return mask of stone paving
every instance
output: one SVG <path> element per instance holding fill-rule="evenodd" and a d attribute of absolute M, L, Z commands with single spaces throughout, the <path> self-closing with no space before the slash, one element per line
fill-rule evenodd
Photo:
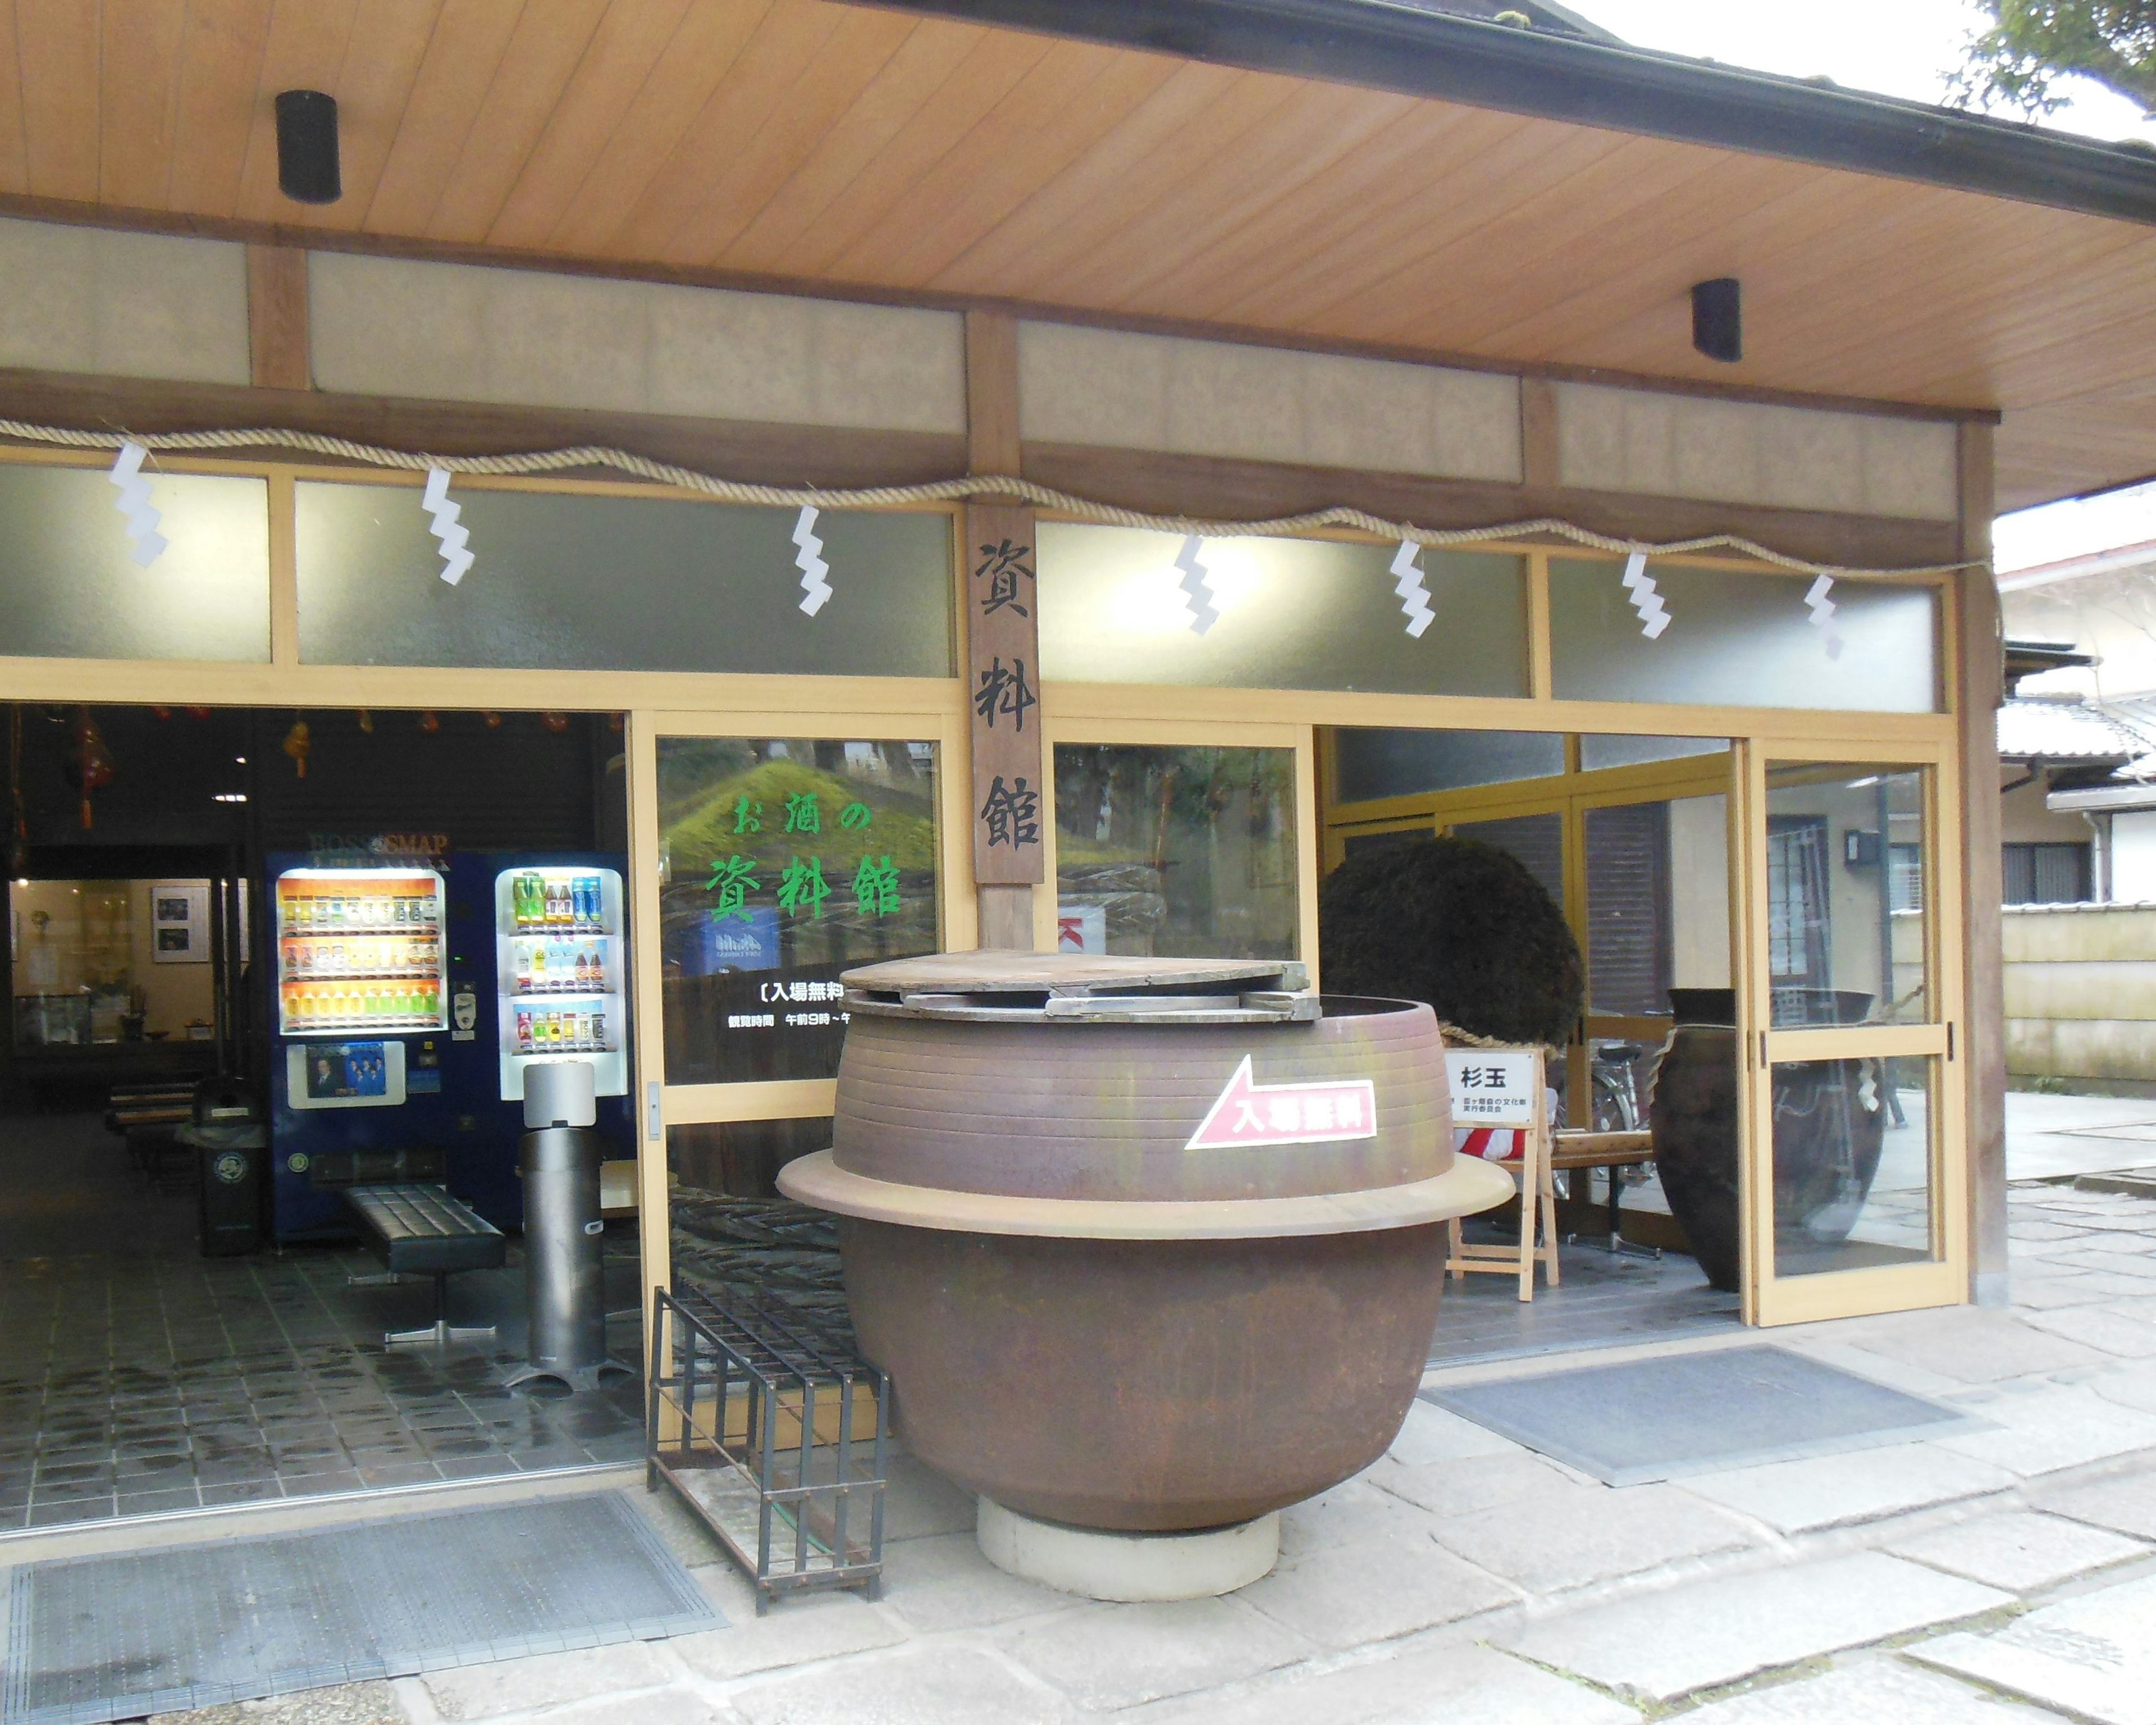
<path fill-rule="evenodd" d="M 1469 1725 L 1614 1725 L 1680 1714 L 1702 1725 L 1858 1721 L 1910 1725 L 2005 1725 L 2054 1719 L 2156 1725 L 2156 1203 L 2051 1184 L 2014 1189 L 2015 1307 L 1906 1314 L 1774 1332 L 1774 1343 L 1967 1409 L 1989 1424 L 1948 1436 L 1614 1490 L 1422 1402 L 1388 1455 L 1362 1476 L 1284 1517 L 1284 1557 L 1274 1574 L 1226 1599 L 1160 1606 L 1095 1604 L 1015 1580 L 988 1567 L 973 1543 L 969 1501 L 921 1468 L 902 1461 L 894 1478 L 884 1597 L 800 1599 L 757 1617 L 749 1588 L 664 1497 L 644 1502 L 730 1620 L 727 1628 L 675 1640 L 506 1662 L 215 1712 L 217 1724 L 652 1722 L 652 1725 L 1050 1725 L 1106 1717 L 1154 1725 L 1371 1725 L 1439 1719 Z M 1453 1369 L 1500 1373 L 1549 1368 L 1548 1357 Z M 1639 1352 L 1727 1345 L 1692 1337 Z"/>

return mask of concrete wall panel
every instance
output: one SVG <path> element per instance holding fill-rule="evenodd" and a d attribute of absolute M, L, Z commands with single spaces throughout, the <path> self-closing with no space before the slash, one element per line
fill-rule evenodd
<path fill-rule="evenodd" d="M 244 385 L 251 380 L 244 247 L 223 242 L 13 220 L 0 222 L 0 366 L 67 372 Z"/>

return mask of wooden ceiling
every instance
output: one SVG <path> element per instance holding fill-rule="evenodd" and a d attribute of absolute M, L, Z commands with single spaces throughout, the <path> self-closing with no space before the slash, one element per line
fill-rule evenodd
<path fill-rule="evenodd" d="M 1954 190 L 1414 97 L 827 0 L 0 0 L 0 195 L 65 203 L 661 268 L 1224 325 L 1313 340 L 1948 407 L 2001 408 L 2001 499 L 2019 505 L 2156 472 L 2156 228 Z M 290 203 L 276 189 L 271 98 L 294 86 L 329 90 L 341 107 L 345 198 L 321 209 Z M 1718 367 L 1689 347 L 1688 284 L 1727 273 L 1745 281 L 1748 359 Z"/>

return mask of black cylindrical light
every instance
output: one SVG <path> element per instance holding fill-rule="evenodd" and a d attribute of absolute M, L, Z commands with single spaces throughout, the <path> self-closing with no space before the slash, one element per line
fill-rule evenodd
<path fill-rule="evenodd" d="M 334 97 L 316 90 L 290 90 L 275 96 L 279 182 L 283 194 L 297 202 L 316 205 L 336 203 L 341 193 L 337 105 Z"/>
<path fill-rule="evenodd" d="M 1721 362 L 1737 363 L 1743 359 L 1743 336 L 1740 280 L 1732 276 L 1700 282 L 1691 288 L 1693 346 L 1702 354 Z"/>

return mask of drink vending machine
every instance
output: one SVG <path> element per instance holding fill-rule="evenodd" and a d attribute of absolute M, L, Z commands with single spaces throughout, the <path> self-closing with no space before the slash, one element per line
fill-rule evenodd
<path fill-rule="evenodd" d="M 351 1231 L 343 1191 L 352 1184 L 409 1181 L 444 1184 L 499 1227 L 520 1227 L 524 1202 L 517 1163 L 525 1071 L 544 1060 L 584 1060 L 594 1067 L 599 1132 L 623 1158 L 635 1154 L 628 1106 L 629 1035 L 622 860 L 619 856 L 465 853 L 422 864 L 336 866 L 300 855 L 270 857 L 274 1020 L 280 1046 L 270 1065 L 274 1230 L 280 1240 L 335 1237 Z"/>

